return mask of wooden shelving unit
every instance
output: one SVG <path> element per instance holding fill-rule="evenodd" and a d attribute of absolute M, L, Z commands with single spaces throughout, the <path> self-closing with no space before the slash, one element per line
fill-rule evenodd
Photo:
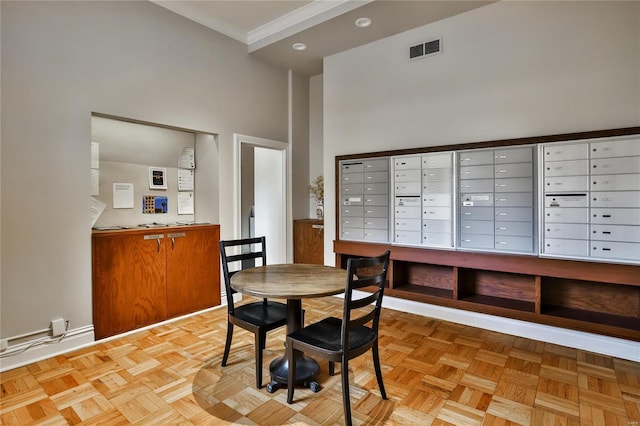
<path fill-rule="evenodd" d="M 541 258 L 533 256 L 436 250 L 371 243 L 335 240 L 336 265 L 345 267 L 349 257 L 372 256 L 391 249 L 391 262 L 387 295 L 420 302 L 467 310 L 628 339 L 640 342 L 640 266 Z"/>

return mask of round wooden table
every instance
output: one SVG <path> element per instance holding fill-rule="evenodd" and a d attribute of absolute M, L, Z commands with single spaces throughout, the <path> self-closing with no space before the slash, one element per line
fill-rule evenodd
<path fill-rule="evenodd" d="M 277 264 L 245 269 L 234 274 L 231 278 L 231 287 L 241 293 L 262 298 L 278 298 L 287 300 L 287 334 L 302 328 L 302 299 L 322 297 L 339 294 L 345 291 L 346 281 L 346 270 L 322 265 L 300 264 Z M 280 387 L 287 384 L 288 378 L 288 362 L 286 356 L 277 358 L 271 362 L 270 367 L 272 382 L 267 385 L 267 391 L 273 392 Z M 314 359 L 301 355 L 296 361 L 296 384 L 310 384 L 320 368 Z"/>

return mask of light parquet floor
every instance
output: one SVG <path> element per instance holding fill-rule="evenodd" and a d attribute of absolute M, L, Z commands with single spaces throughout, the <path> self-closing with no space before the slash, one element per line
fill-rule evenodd
<path fill-rule="evenodd" d="M 349 368 L 353 423 L 372 425 L 601 425 L 640 426 L 640 364 L 559 346 L 385 309 L 382 314 L 380 344 L 384 380 L 389 400 L 381 400 L 369 352 L 351 362 Z M 296 389 L 294 405 L 286 404 L 286 389 L 271 394 L 255 387 L 252 334 L 236 329 L 228 367 L 220 367 L 226 330 L 226 309 L 218 309 L 2 373 L 0 377 L 1 388 L 0 417 L 2 425 L 127 425 L 179 424 L 184 425 L 310 425 L 343 424 L 339 364 L 334 377 L 329 376 L 327 362 L 321 362 L 320 382 L 323 390 L 315 394 L 307 389 Z M 340 316 L 342 301 L 337 298 L 304 300 L 307 323 L 328 315 Z M 283 353 L 284 329 L 268 334 L 263 382 L 267 382 L 269 361 Z"/>

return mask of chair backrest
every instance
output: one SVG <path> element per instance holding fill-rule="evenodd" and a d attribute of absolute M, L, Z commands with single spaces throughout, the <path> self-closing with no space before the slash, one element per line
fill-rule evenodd
<path fill-rule="evenodd" d="M 261 237 L 233 240 L 220 240 L 220 250 L 224 280 L 226 291 L 227 303 L 228 311 L 233 314 L 234 310 L 233 295 L 237 292 L 231 288 L 231 277 L 238 271 L 252 267 L 266 265 L 266 237 Z M 230 271 L 230 264 L 235 262 L 241 262 L 240 267 Z M 256 265 L 256 259 L 261 259 L 262 265 Z"/>
<path fill-rule="evenodd" d="M 390 255 L 390 251 L 388 250 L 380 256 L 365 258 L 349 258 L 347 264 L 347 280 L 344 303 L 342 330 L 342 341 L 344 350 L 347 352 L 349 335 L 348 331 L 371 322 L 371 329 L 377 335 L 382 301 L 386 281 Z M 371 286 L 373 291 L 362 298 L 354 299 L 353 290 Z"/>

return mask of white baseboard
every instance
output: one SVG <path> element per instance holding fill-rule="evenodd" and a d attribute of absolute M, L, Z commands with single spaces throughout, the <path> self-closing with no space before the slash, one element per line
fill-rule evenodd
<path fill-rule="evenodd" d="M 226 306 L 226 302 L 224 304 L 209 308 L 196 312 L 170 319 L 96 341 L 94 334 L 94 329 L 93 325 L 87 326 L 69 331 L 66 337 L 60 342 L 53 345 L 42 345 L 31 348 L 12 356 L 8 356 L 4 358 L 0 358 L 0 372 L 9 370 L 65 353 L 104 342 L 119 338 L 165 324 L 196 315 L 212 310 L 219 309 Z M 20 346 L 28 346 L 30 342 L 26 342 L 25 344 L 9 348 L 8 353 L 21 348 Z"/>
<path fill-rule="evenodd" d="M 382 304 L 386 308 L 494 331 L 602 354 L 640 363 L 640 343 L 633 341 L 517 320 L 478 313 L 385 296 Z M 207 311 L 224 307 L 225 304 L 169 320 L 95 342 L 93 324 L 69 331 L 67 337 L 54 345 L 41 345 L 28 349 L 21 353 L 0 359 L 0 372 L 9 370 L 98 343 L 121 337 L 163 324 L 172 322 Z M 20 348 L 10 347 L 9 352 Z M 240 299 L 240 295 L 233 296 Z"/>
<path fill-rule="evenodd" d="M 68 331 L 66 337 L 57 343 L 46 344 L 42 344 L 28 348 L 31 342 L 26 342 L 22 344 L 11 346 L 4 352 L 2 352 L 3 358 L 0 358 L 0 372 L 13 369 L 19 367 L 68 352 L 94 343 L 95 340 L 93 324 Z M 7 355 L 15 352 L 15 355 Z"/>
<path fill-rule="evenodd" d="M 384 295 L 383 306 L 387 308 L 489 330 L 559 345 L 588 351 L 637 362 L 640 362 L 640 342 L 631 341 L 618 338 L 539 324 L 507 318 L 450 308 L 402 299 Z"/>

